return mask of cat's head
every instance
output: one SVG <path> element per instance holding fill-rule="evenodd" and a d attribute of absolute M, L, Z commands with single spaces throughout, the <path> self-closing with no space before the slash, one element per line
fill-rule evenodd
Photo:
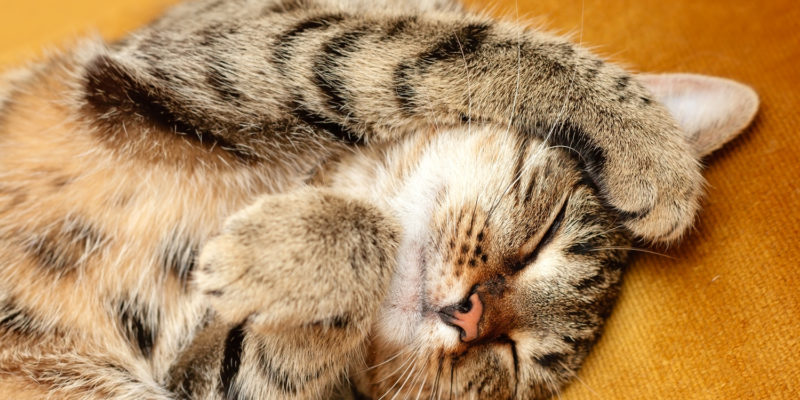
<path fill-rule="evenodd" d="M 527 134 L 509 131 L 501 127 L 476 125 L 412 138 L 389 151 L 385 167 L 376 173 L 376 197 L 391 193 L 387 205 L 395 211 L 404 231 L 398 254 L 398 268 L 376 321 L 367 353 L 367 369 L 353 371 L 361 391 L 377 398 L 467 398 L 547 398 L 573 377 L 599 335 L 617 296 L 631 239 L 581 168 L 581 162 L 569 148 L 553 147 Z M 742 130 L 754 116 L 758 101 L 751 89 L 731 81 L 693 75 L 649 75 L 638 77 L 671 112 L 682 127 L 698 158 L 711 152 Z"/>

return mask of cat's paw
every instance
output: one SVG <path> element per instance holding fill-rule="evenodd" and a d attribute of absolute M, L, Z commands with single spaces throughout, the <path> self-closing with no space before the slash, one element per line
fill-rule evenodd
<path fill-rule="evenodd" d="M 620 156 L 621 165 L 607 164 L 605 168 L 603 191 L 607 202 L 617 209 L 623 225 L 637 236 L 647 241 L 668 243 L 679 239 L 692 225 L 699 208 L 699 201 L 703 193 L 703 181 L 699 161 L 687 150 L 670 149 L 659 155 L 652 154 L 651 163 L 647 168 L 636 168 L 638 160 L 631 160 L 632 157 Z"/>
<path fill-rule="evenodd" d="M 698 210 L 704 184 L 699 159 L 717 149 L 743 131 L 755 117 L 759 103 L 758 95 L 752 88 L 732 80 L 693 74 L 656 74 L 636 76 L 636 80 L 640 82 L 657 102 L 648 110 L 653 113 L 647 120 L 654 126 L 639 138 L 645 145 L 631 150 L 623 143 L 613 160 L 617 161 L 604 171 L 609 183 L 606 195 L 612 205 L 621 210 L 625 226 L 641 238 L 652 241 L 669 242 L 679 238 L 691 226 Z M 646 135 L 655 131 L 664 135 Z"/>
<path fill-rule="evenodd" d="M 221 233 L 210 241 L 202 250 L 195 282 L 222 318 L 235 323 L 256 314 L 262 324 L 295 326 L 323 321 L 359 320 L 374 312 L 384 295 L 393 269 L 398 231 L 396 224 L 372 205 L 317 189 L 306 188 L 291 193 L 265 196 L 228 219 Z"/>

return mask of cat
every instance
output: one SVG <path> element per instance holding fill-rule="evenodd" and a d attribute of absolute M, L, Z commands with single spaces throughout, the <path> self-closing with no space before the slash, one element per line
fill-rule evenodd
<path fill-rule="evenodd" d="M 156 21 L 113 43 L 87 39 L 68 51 L 5 76 L 0 92 L 0 390 L 6 398 L 232 399 L 403 398 L 549 398 L 573 377 L 600 333 L 616 297 L 631 240 L 670 244 L 692 225 L 702 190 L 700 159 L 742 131 L 757 112 L 758 98 L 749 87 L 727 80 L 690 74 L 633 75 L 556 36 L 475 14 L 448 0 L 200 0 L 177 5 Z"/>

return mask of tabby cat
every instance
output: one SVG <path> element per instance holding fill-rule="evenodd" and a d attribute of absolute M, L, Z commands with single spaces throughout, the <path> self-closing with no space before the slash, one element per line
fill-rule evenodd
<path fill-rule="evenodd" d="M 633 75 L 558 37 L 472 13 L 447 0 L 200 0 L 176 6 L 151 24 L 112 44 L 90 39 L 39 64 L 4 76 L 0 111 L 0 398 L 138 399 L 500 398 L 545 399 L 574 377 L 613 306 L 631 240 L 666 243 L 679 238 L 692 223 L 703 184 L 698 160 L 745 128 L 759 103 L 751 89 L 728 80 L 692 75 Z"/>

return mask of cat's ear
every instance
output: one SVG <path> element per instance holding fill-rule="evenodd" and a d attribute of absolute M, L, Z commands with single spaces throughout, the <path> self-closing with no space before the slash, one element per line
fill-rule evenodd
<path fill-rule="evenodd" d="M 758 95 L 750 87 L 728 79 L 692 74 L 640 74 L 635 77 L 654 95 L 655 99 L 665 105 L 684 131 L 698 156 L 702 157 L 716 150 L 747 127 L 755 116 L 759 102 Z"/>

